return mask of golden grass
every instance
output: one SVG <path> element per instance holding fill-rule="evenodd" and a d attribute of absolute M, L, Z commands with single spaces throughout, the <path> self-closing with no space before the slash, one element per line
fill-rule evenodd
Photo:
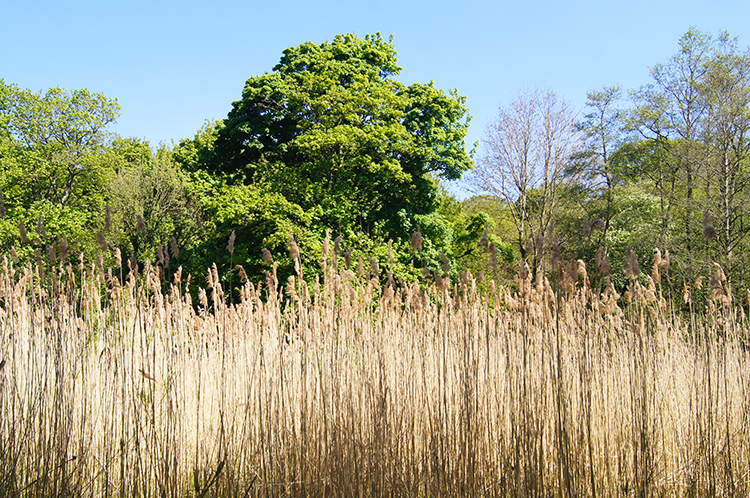
<path fill-rule="evenodd" d="M 352 272 L 328 266 L 323 283 L 290 282 L 283 291 L 268 293 L 246 282 L 239 303 L 227 305 L 215 270 L 209 271 L 207 295 L 197 311 L 178 284 L 164 292 L 156 270 L 147 264 L 141 276 L 120 283 L 118 270 L 106 280 L 97 266 L 81 271 L 60 267 L 43 278 L 32 268 L 15 270 L 5 261 L 0 280 L 0 496 L 750 496 L 750 356 L 746 349 L 747 325 L 726 302 L 688 324 L 661 308 L 651 289 L 632 287 L 633 304 L 623 312 L 612 289 L 595 293 L 586 284 L 585 270 L 557 293 L 544 281 L 521 280 L 518 292 L 477 293 L 473 281 L 441 287 L 381 288 L 376 281 L 359 281 Z"/>

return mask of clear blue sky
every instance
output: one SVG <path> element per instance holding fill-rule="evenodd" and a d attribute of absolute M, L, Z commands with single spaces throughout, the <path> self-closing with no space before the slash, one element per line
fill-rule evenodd
<path fill-rule="evenodd" d="M 750 45 L 750 0 L 708 0 L 490 1 L 466 0 L 461 2 L 393 0 L 365 1 L 287 1 L 185 0 L 181 1 L 135 0 L 131 2 L 3 0 L 0 6 L 0 78 L 35 91 L 51 87 L 86 88 L 118 99 L 123 111 L 112 131 L 149 140 L 152 145 L 193 136 L 206 119 L 222 119 L 240 96 L 246 78 L 272 70 L 285 48 L 309 41 L 320 43 L 343 33 L 393 35 L 403 71 L 398 79 L 406 83 L 435 81 L 436 86 L 446 89 L 455 88 L 466 97 L 473 118 L 468 143 L 481 139 L 484 125 L 493 117 L 498 107 L 527 86 L 549 87 L 581 109 L 588 90 L 616 84 L 631 90 L 649 82 L 649 67 L 666 60 L 677 51 L 678 39 L 691 25 L 716 36 L 722 29 L 739 38 L 741 47 Z"/>

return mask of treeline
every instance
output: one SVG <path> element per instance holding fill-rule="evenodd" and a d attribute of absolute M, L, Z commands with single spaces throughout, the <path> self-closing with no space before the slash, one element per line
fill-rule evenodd
<path fill-rule="evenodd" d="M 463 271 L 507 284 L 520 265 L 531 270 L 570 267 L 581 258 L 603 286 L 608 278 L 623 289 L 634 269 L 627 259 L 650 263 L 657 247 L 673 261 L 663 283 L 677 300 L 684 293 L 698 300 L 712 289 L 694 283 L 719 262 L 736 292 L 750 286 L 750 275 L 743 261 L 750 230 L 747 206 L 750 54 L 727 34 L 712 37 L 693 28 L 680 39 L 678 54 L 652 69 L 652 84 L 630 92 L 614 86 L 591 92 L 582 115 L 550 90 L 527 90 L 498 111 L 497 119 L 488 126 L 476 162 L 464 143 L 470 120 L 464 96 L 436 88 L 433 83 L 405 85 L 394 78 L 400 73 L 394 45 L 380 36 L 338 36 L 331 42 L 288 48 L 271 72 L 250 78 L 225 120 L 207 123 L 193 138 L 156 148 L 141 140 L 116 136 L 106 129 L 119 115 L 117 100 L 83 90 L 52 89 L 39 94 L 0 80 L 0 247 L 17 264 L 55 265 L 62 261 L 136 269 L 148 259 L 168 276 L 180 268 L 198 278 L 215 262 L 225 280 L 239 284 L 241 274 L 258 280 L 275 265 L 282 282 L 294 273 L 315 276 L 325 243 L 340 263 L 361 274 L 378 274 L 382 279 L 410 281 L 455 278 Z M 441 184 L 464 178 L 477 195 L 461 202 L 448 194 Z M 300 267 L 289 257 L 289 248 L 300 253 Z"/>
<path fill-rule="evenodd" d="M 750 52 L 725 32 L 716 38 L 692 28 L 681 37 L 677 54 L 651 69 L 652 83 L 628 92 L 616 85 L 589 92 L 585 111 L 579 114 L 550 90 L 528 90 L 500 108 L 497 119 L 486 129 L 484 153 L 470 177 L 472 186 L 492 194 L 503 207 L 512 228 L 503 236 L 511 236 L 521 257 L 534 269 L 569 264 L 568 273 L 575 274 L 575 258 L 581 258 L 603 284 L 609 278 L 621 289 L 632 272 L 645 281 L 663 254 L 670 263 L 665 284 L 677 302 L 703 302 L 713 292 L 721 292 L 722 284 L 716 276 L 703 284 L 703 276 L 714 275 L 717 263 L 744 303 L 750 280 L 746 259 L 750 230 L 748 181 L 750 177 Z M 642 273 L 637 261 L 646 266 Z"/>

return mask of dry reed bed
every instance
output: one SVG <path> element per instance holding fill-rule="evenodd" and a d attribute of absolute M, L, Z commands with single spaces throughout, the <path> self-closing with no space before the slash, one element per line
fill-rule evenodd
<path fill-rule="evenodd" d="M 0 490 L 2 496 L 656 496 L 748 496 L 750 492 L 750 364 L 741 340 L 747 337 L 746 323 L 735 320 L 731 307 L 723 307 L 689 327 L 644 298 L 644 289 L 634 289 L 643 302 L 622 311 L 615 303 L 612 289 L 599 294 L 580 281 L 557 294 L 544 282 L 521 281 L 520 292 L 477 293 L 471 281 L 448 288 L 410 286 L 396 290 L 329 268 L 323 283 L 291 282 L 284 291 L 269 293 L 245 282 L 239 302 L 228 304 L 215 271 L 209 271 L 209 289 L 197 311 L 178 283 L 162 293 L 156 270 L 148 265 L 138 278 L 105 277 L 95 268 L 77 272 L 69 267 L 43 277 L 31 268 L 15 270 L 6 261 L 0 279 Z"/>

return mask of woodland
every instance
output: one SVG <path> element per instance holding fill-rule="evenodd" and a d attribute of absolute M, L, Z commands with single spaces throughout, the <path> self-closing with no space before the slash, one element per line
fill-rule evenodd
<path fill-rule="evenodd" d="M 673 257 L 667 285 L 675 299 L 690 291 L 705 302 L 705 294 L 693 284 L 718 262 L 737 294 L 750 287 L 750 275 L 744 261 L 750 229 L 747 196 L 750 113 L 750 53 L 726 32 L 715 38 L 692 27 L 679 39 L 679 53 L 651 69 L 652 83 L 637 89 L 606 87 L 588 92 L 585 110 L 577 110 L 550 89 L 525 89 L 499 109 L 496 119 L 487 125 L 482 142 L 469 149 L 464 143 L 471 116 L 459 91 L 441 91 L 434 83 L 405 85 L 395 79 L 400 70 L 394 45 L 379 36 L 339 35 L 331 42 L 288 48 L 271 72 L 251 77 L 225 119 L 208 123 L 193 136 L 170 146 L 115 135 L 107 130 L 121 112 L 116 99 L 82 89 L 33 92 L 2 80 L 0 88 L 0 247 L 18 263 L 55 261 L 112 262 L 114 248 L 133 265 L 156 261 L 167 272 L 201 274 L 215 262 L 226 280 L 236 276 L 239 264 L 251 279 L 261 278 L 270 269 L 262 254 L 265 249 L 275 256 L 284 279 L 295 272 L 286 252 L 291 237 L 306 255 L 300 264 L 313 277 L 326 230 L 336 242 L 336 249 L 352 268 L 381 264 L 380 277 L 409 282 L 446 276 L 455 278 L 463 271 L 511 284 L 519 266 L 550 269 L 552 252 L 573 264 L 579 258 L 598 276 L 624 290 L 626 254 L 631 250 L 642 264 L 651 265 L 656 247 Z M 461 201 L 447 192 L 446 182 L 460 180 L 473 195 Z"/>

